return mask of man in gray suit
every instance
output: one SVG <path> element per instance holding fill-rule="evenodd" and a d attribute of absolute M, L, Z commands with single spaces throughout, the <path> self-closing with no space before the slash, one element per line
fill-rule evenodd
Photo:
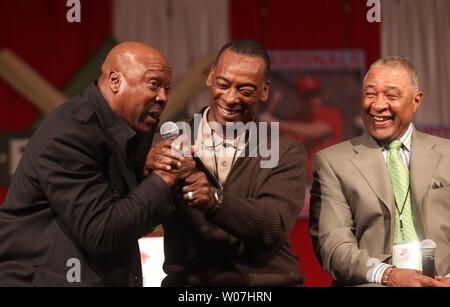
<path fill-rule="evenodd" d="M 417 73 L 411 64 L 399 57 L 388 57 L 375 62 L 369 70 L 364 81 L 361 109 L 366 131 L 363 135 L 320 151 L 314 158 L 314 183 L 311 191 L 310 222 L 309 228 L 315 252 L 323 268 L 332 275 L 334 285 L 358 285 L 362 284 L 396 286 L 450 286 L 450 140 L 417 132 L 412 123 L 413 116 L 422 101 L 423 94 L 419 89 Z M 419 244 L 423 239 L 432 239 L 437 245 L 435 264 L 435 279 L 422 275 Z"/>

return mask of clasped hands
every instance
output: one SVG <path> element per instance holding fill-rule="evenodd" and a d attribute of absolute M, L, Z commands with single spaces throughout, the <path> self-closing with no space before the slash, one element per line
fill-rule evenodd
<path fill-rule="evenodd" d="M 214 196 L 213 191 L 205 174 L 197 169 L 193 154 L 197 150 L 196 146 L 187 145 L 186 136 L 181 136 L 174 140 L 163 140 L 154 144 L 147 155 L 143 172 L 144 178 L 152 173 L 159 176 L 171 187 L 178 186 L 183 199 L 187 202 L 187 205 L 205 212 L 211 208 L 214 204 Z"/>

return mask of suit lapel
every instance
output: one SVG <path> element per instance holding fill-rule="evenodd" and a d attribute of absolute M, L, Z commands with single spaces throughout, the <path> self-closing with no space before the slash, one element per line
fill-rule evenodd
<path fill-rule="evenodd" d="M 374 192 L 387 208 L 392 215 L 394 212 L 394 196 L 392 187 L 380 146 L 375 141 L 367 132 L 364 135 L 354 141 L 354 154 L 351 158 L 352 162 L 366 180 Z"/>
<path fill-rule="evenodd" d="M 426 192 L 429 188 L 429 185 L 440 158 L 440 153 L 433 149 L 434 144 L 427 142 L 427 138 L 425 134 L 421 133 L 414 129 L 412 136 L 410 164 L 410 176 L 412 197 L 419 210 L 421 209 L 423 199 Z"/>

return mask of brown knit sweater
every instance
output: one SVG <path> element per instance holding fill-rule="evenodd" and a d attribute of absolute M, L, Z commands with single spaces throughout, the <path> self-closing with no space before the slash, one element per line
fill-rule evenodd
<path fill-rule="evenodd" d="M 232 168 L 224 185 L 224 196 L 222 204 L 214 216 L 206 218 L 204 213 L 196 209 L 188 208 L 184 202 L 180 200 L 173 218 L 164 223 L 165 260 L 164 267 L 167 277 L 162 281 L 162 286 L 296 286 L 303 285 L 304 276 L 299 270 L 299 260 L 292 252 L 290 242 L 288 237 L 296 221 L 297 216 L 303 205 L 306 178 L 307 156 L 303 145 L 285 135 L 279 135 L 279 164 L 273 168 L 261 168 L 261 156 L 249 157 L 248 149 L 245 157 L 238 158 Z M 206 173 L 212 186 L 218 188 L 216 180 L 197 158 L 197 167 Z M 270 137 L 266 138 L 270 145 Z"/>

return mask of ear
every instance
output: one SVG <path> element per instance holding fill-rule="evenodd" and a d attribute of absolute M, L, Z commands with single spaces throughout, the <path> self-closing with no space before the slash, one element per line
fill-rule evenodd
<path fill-rule="evenodd" d="M 422 91 L 418 91 L 414 98 L 414 103 L 413 110 L 414 114 L 420 105 L 422 101 L 423 97 L 423 93 Z"/>
<path fill-rule="evenodd" d="M 209 87 L 211 87 L 214 83 L 214 77 L 215 67 L 214 63 L 211 67 L 208 77 L 206 81 L 206 85 Z"/>
<path fill-rule="evenodd" d="M 111 71 L 109 74 L 108 83 L 113 93 L 115 93 L 119 92 L 121 86 L 122 80 L 120 73 L 119 73 L 115 71 Z"/>
<path fill-rule="evenodd" d="M 263 102 L 267 102 L 269 96 L 270 80 L 267 80 L 263 88 L 263 90 L 261 94 L 260 99 Z"/>

